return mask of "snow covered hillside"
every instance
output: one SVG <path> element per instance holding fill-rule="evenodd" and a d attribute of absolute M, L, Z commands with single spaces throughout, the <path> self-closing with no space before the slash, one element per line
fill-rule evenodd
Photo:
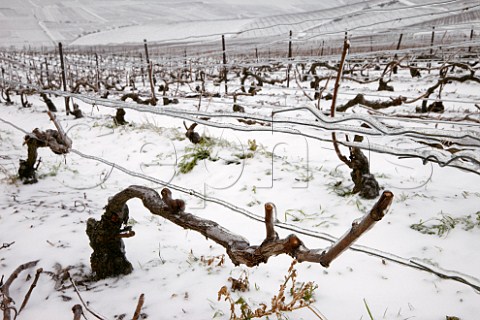
<path fill-rule="evenodd" d="M 369 319 L 476 320 L 479 314 L 480 280 L 480 60 L 479 37 L 480 5 L 477 0 L 445 1 L 400 0 L 340 1 L 130 0 L 118 1 L 0 0 L 0 141 L 0 300 L 3 319 L 82 319 L 71 311 L 81 306 L 85 319 L 252 319 L 255 309 L 259 319 Z M 134 271 L 98 280 L 90 260 L 94 248 L 103 247 L 85 231 L 101 218 L 123 228 L 97 235 L 100 239 L 122 244 Z M 327 267 L 322 266 L 322 251 L 340 247 L 337 240 L 357 232 L 370 212 L 377 213 L 383 193 L 394 200 L 386 214 Z M 129 219 L 106 208 L 114 196 L 133 185 L 152 189 L 144 202 L 137 198 L 128 200 Z M 168 186 L 173 198 L 185 201 L 173 202 L 161 191 Z M 265 223 L 271 204 L 275 204 L 275 216 Z M 58 42 L 63 41 L 64 67 L 60 61 Z M 227 40 L 227 50 L 219 50 L 222 33 Z M 292 40 L 292 58 L 286 56 Z"/>
<path fill-rule="evenodd" d="M 76 45 L 102 45 L 140 42 L 146 39 L 152 42 L 170 41 L 174 39 L 223 34 L 230 34 L 243 39 L 247 38 L 262 42 L 261 38 L 274 37 L 286 37 L 291 29 L 294 33 L 294 38 L 301 41 L 312 40 L 326 40 L 333 36 L 337 37 L 345 31 L 353 32 L 356 36 L 377 35 L 394 30 L 398 33 L 412 33 L 430 30 L 432 26 L 446 30 L 457 29 L 466 38 L 472 26 L 477 28 L 480 24 L 480 6 L 476 0 L 448 1 L 420 1 L 378 0 L 360 1 L 356 0 L 332 1 L 299 0 L 291 1 L 222 1 L 218 0 L 200 1 L 154 1 L 150 0 L 134 1 L 60 1 L 20 0 L 16 1 L 0 0 L 0 46 L 30 47 L 51 46 L 61 42 Z M 397 42 L 398 34 L 388 41 Z"/>

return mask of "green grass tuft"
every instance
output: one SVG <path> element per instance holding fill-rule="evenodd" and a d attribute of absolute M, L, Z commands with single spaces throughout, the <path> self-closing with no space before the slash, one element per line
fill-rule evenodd
<path fill-rule="evenodd" d="M 193 170 L 193 169 L 198 163 L 198 161 L 209 159 L 211 154 L 211 147 L 200 144 L 194 147 L 191 151 L 182 156 L 178 164 L 179 169 L 180 173 L 184 174 L 188 173 Z M 186 152 L 187 150 L 189 148 L 186 148 Z"/>

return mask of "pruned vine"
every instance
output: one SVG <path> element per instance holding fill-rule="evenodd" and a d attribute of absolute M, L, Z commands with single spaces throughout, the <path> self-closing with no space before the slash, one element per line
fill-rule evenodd
<path fill-rule="evenodd" d="M 393 193 L 388 191 L 384 192 L 370 211 L 360 220 L 353 223 L 349 231 L 328 249 L 308 249 L 297 235 L 293 234 L 281 239 L 274 229 L 275 223 L 275 206 L 271 203 L 265 204 L 265 217 L 266 235 L 264 241 L 258 245 L 252 245 L 247 239 L 228 230 L 213 221 L 201 218 L 185 211 L 185 203 L 181 200 L 172 198 L 170 189 L 164 188 L 160 195 L 153 189 L 146 187 L 132 185 L 110 198 L 101 221 L 97 221 L 91 218 L 87 225 L 87 232 L 94 250 L 92 254 L 92 269 L 99 278 L 114 276 L 131 272 L 132 268 L 124 256 L 122 238 L 135 235 L 130 227 L 126 229 L 121 227 L 128 219 L 128 207 L 125 202 L 133 198 L 139 198 L 152 214 L 161 216 L 183 228 L 196 231 L 225 248 L 228 255 L 235 265 L 243 264 L 252 267 L 267 262 L 270 257 L 286 253 L 301 262 L 307 262 L 318 263 L 326 267 L 357 239 L 377 222 L 383 218 L 393 201 Z M 111 261 L 123 261 L 113 266 Z M 111 258 L 106 258 L 110 254 Z"/>

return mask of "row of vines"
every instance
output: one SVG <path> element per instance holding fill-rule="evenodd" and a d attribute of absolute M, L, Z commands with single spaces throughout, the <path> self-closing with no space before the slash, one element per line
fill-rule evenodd
<path fill-rule="evenodd" d="M 476 47 L 466 50 L 445 50 L 424 46 L 408 53 L 400 51 L 381 54 L 349 55 L 352 46 L 346 34 L 341 55 L 293 57 L 291 52 L 267 58 L 230 55 L 223 41 L 223 50 L 214 55 L 183 55 L 166 57 L 149 53 L 147 45 L 118 54 L 104 54 L 90 50 L 59 47 L 56 51 L 0 51 L 2 107 L 32 108 L 34 103 L 43 103 L 56 129 L 22 128 L 21 124 L 1 121 L 25 132 L 26 157 L 18 160 L 18 178 L 26 184 L 42 183 L 37 174 L 39 163 L 38 148 L 47 147 L 56 154 L 83 153 L 75 149 L 75 139 L 69 136 L 62 127 L 61 112 L 66 111 L 62 117 L 80 119 L 89 115 L 79 105 L 112 110 L 111 126 L 129 126 L 129 113 L 138 112 L 183 120 L 185 138 L 194 146 L 203 146 L 210 140 L 198 128 L 210 127 L 252 132 L 275 132 L 299 136 L 331 144 L 340 164 L 348 166 L 353 187 L 348 192 L 376 202 L 362 219 L 353 223 L 342 238 L 329 238 L 332 246 L 325 249 L 308 249 L 297 234 L 316 235 L 300 228 L 280 223 L 275 217 L 275 204 L 266 202 L 264 216 L 260 217 L 243 210 L 243 214 L 266 225 L 265 239 L 259 245 L 253 245 L 246 239 L 212 221 L 188 213 L 188 203 L 173 197 L 172 190 L 222 203 L 219 199 L 208 198 L 181 186 L 165 183 L 161 192 L 142 186 L 127 186 L 110 199 L 100 220 L 89 218 L 85 227 L 93 252 L 90 260 L 93 281 L 131 273 L 134 267 L 125 257 L 123 239 L 134 236 L 135 232 L 126 224 L 129 218 L 128 199 L 139 198 L 151 213 L 162 217 L 184 228 L 196 231 L 225 248 L 227 255 L 235 265 L 256 266 L 279 254 L 288 254 L 300 262 L 314 262 L 326 267 L 346 249 L 375 251 L 357 247 L 352 243 L 382 218 L 393 203 L 393 193 L 382 189 L 375 176 L 375 163 L 371 163 L 368 153 L 382 154 L 456 168 L 474 175 L 480 175 L 480 96 L 471 92 L 478 92 L 480 85 L 480 53 Z M 380 253 L 385 259 L 463 283 L 479 290 L 478 284 L 428 266 Z M 288 306 L 281 300 L 275 308 L 252 310 L 238 318 L 250 318 L 290 311 L 308 305 L 308 301 L 297 298 Z M 19 267 L 2 286 L 4 320 L 10 320 L 12 309 L 9 286 L 22 270 L 36 266 L 35 262 Z M 296 233 L 281 239 L 274 228 L 290 229 Z M 314 288 L 310 285 L 297 291 L 303 296 Z M 80 319 L 81 305 L 73 308 L 75 319 Z M 226 287 L 221 294 L 234 305 Z M 133 318 L 139 318 L 143 295 Z M 187 174 L 197 162 L 191 162 L 184 169 Z M 235 208 L 235 204 L 223 203 L 226 208 Z M 197 154 L 198 159 L 206 159 L 209 155 Z M 254 150 L 256 145 L 254 140 L 249 147 Z M 232 285 L 242 286 L 233 280 Z"/>

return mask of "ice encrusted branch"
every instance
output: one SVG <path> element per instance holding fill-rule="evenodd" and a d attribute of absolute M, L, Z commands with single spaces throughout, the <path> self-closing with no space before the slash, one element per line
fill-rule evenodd
<path fill-rule="evenodd" d="M 450 141 L 464 145 L 468 147 L 456 154 L 452 154 L 446 151 L 429 148 L 417 148 L 403 149 L 395 147 L 393 143 L 382 141 L 378 143 L 372 141 L 368 143 L 338 142 L 346 146 L 404 157 L 419 158 L 426 162 L 434 162 L 442 166 L 450 166 L 460 168 L 480 175 L 480 132 L 471 129 L 459 130 L 453 130 L 419 127 L 395 127 L 387 126 L 372 115 L 346 115 L 333 119 L 325 115 L 315 108 L 309 105 L 274 111 L 271 116 L 258 114 L 240 114 L 232 112 L 203 112 L 164 107 L 157 108 L 119 101 L 113 101 L 83 94 L 77 94 L 56 90 L 44 90 L 40 88 L 34 88 L 39 92 L 54 94 L 60 96 L 66 96 L 75 98 L 87 103 L 116 109 L 121 108 L 134 110 L 138 112 L 157 114 L 186 120 L 213 127 L 224 128 L 241 131 L 271 131 L 304 136 L 318 140 L 332 142 L 329 136 L 323 134 L 324 130 L 359 134 L 370 137 L 393 137 L 398 136 L 408 139 L 412 142 L 419 138 L 423 139 L 427 138 L 436 141 Z M 301 120 L 293 118 L 281 118 L 275 115 L 285 112 L 290 112 L 304 110 L 310 112 L 316 120 Z M 216 121 L 213 119 L 238 119 L 240 118 L 253 120 L 272 124 L 272 126 L 245 126 L 227 122 Z M 358 123 L 359 121 L 368 125 L 368 128 L 361 127 Z M 310 133 L 304 128 L 313 129 Z"/>
<path fill-rule="evenodd" d="M 75 98 L 89 104 L 97 105 L 115 109 L 122 108 L 134 110 L 140 112 L 169 116 L 200 123 L 200 124 L 216 126 L 209 120 L 202 120 L 197 118 L 241 118 L 274 123 L 289 123 L 330 131 L 341 131 L 360 134 L 367 136 L 402 136 L 423 137 L 427 136 L 431 138 L 447 139 L 466 139 L 476 142 L 480 147 L 480 133 L 475 130 L 462 130 L 434 129 L 422 127 L 395 127 L 385 125 L 373 116 L 360 114 L 348 115 L 344 114 L 340 117 L 331 118 L 325 115 L 314 107 L 307 104 L 298 107 L 286 108 L 279 110 L 273 111 L 272 115 L 250 114 L 241 114 L 233 112 L 205 112 L 186 110 L 177 107 L 173 108 L 164 107 L 160 108 L 155 108 L 122 101 L 114 101 L 84 94 L 79 94 L 57 90 L 45 90 L 39 87 L 28 85 L 37 91 L 58 96 L 69 97 Z M 284 118 L 272 117 L 275 115 L 287 112 L 299 111 L 305 110 L 311 113 L 318 121 L 305 120 L 301 120 L 293 118 Z M 230 124 L 222 124 L 235 130 L 250 131 L 260 130 L 262 128 L 241 129 L 245 126 L 237 126 Z M 18 82 L 5 80 L 11 85 L 20 86 L 24 84 Z M 358 121 L 368 124 L 369 128 L 363 128 L 358 125 Z M 343 122 L 352 122 L 352 125 L 342 125 Z M 264 128 L 264 131 L 271 131 L 271 128 Z M 280 130 L 284 128 L 279 127 L 274 130 Z"/>
<path fill-rule="evenodd" d="M 251 245 L 247 239 L 224 228 L 214 221 L 201 218 L 189 213 L 172 208 L 167 201 L 154 190 L 146 187 L 132 185 L 110 198 L 106 209 L 115 212 L 121 210 L 129 199 L 138 198 L 142 201 L 144 205 L 152 214 L 161 216 L 186 229 L 197 231 L 225 248 L 229 257 L 235 265 L 244 264 L 251 267 L 267 262 L 270 257 L 282 254 L 287 254 L 295 258 L 300 262 L 306 261 L 320 264 L 326 267 L 357 239 L 385 215 L 393 200 L 393 193 L 385 191 L 380 197 L 369 213 L 358 221 L 353 223 L 351 229 L 328 249 L 308 249 L 298 237 L 293 234 L 281 239 L 274 230 L 274 205 L 268 202 L 265 206 L 265 215 L 266 233 L 265 240 L 259 245 Z M 170 189 L 162 189 L 162 194 L 171 194 Z"/>
<path fill-rule="evenodd" d="M 229 112 L 203 112 L 164 107 L 157 108 L 119 101 L 113 101 L 83 94 L 77 94 L 56 90 L 45 90 L 32 86 L 38 92 L 50 93 L 59 96 L 66 96 L 75 98 L 89 104 L 102 106 L 115 109 L 121 108 L 134 110 L 138 112 L 149 113 L 172 117 L 190 121 L 216 128 L 226 128 L 239 131 L 259 132 L 264 131 L 299 135 L 321 141 L 332 142 L 331 137 L 323 131 L 333 131 L 358 134 L 369 137 L 378 137 L 382 139 L 378 144 L 372 139 L 367 143 L 359 143 L 351 141 L 339 141 L 338 143 L 348 147 L 355 147 L 365 150 L 408 158 L 419 158 L 425 162 L 433 162 L 443 166 L 449 166 L 458 168 L 480 175 L 480 133 L 476 130 L 469 129 L 453 130 L 419 127 L 400 126 L 396 127 L 387 126 L 372 115 L 346 115 L 333 119 L 329 117 L 310 105 L 306 105 L 274 111 L 271 115 L 250 114 Z M 460 152 L 453 154 L 447 151 L 424 147 L 400 148 L 395 145 L 406 145 L 408 144 L 384 140 L 399 137 L 408 139 L 408 143 L 415 143 L 417 139 L 427 139 L 439 142 L 448 141 L 461 145 Z M 284 112 L 290 112 L 304 110 L 312 113 L 316 120 L 300 120 L 296 118 L 281 118 L 275 115 Z M 253 120 L 263 123 L 271 123 L 271 126 L 251 125 L 238 125 L 227 120 L 240 118 Z M 369 128 L 360 127 L 359 122 L 367 124 Z M 13 80 L 11 84 L 22 85 Z M 223 122 L 213 120 L 221 118 Z"/>
<path fill-rule="evenodd" d="M 321 130 L 350 132 L 370 136 L 404 136 L 410 139 L 427 137 L 434 140 L 441 141 L 446 140 L 461 141 L 469 144 L 474 149 L 480 148 L 480 133 L 473 130 L 458 131 L 421 128 L 406 128 L 390 129 L 373 117 L 364 115 L 347 116 L 342 119 L 330 120 L 320 112 L 310 106 L 289 109 L 288 111 L 293 111 L 297 109 L 306 109 L 315 115 L 319 122 L 311 121 L 301 121 L 291 118 L 285 118 L 279 119 L 271 117 L 258 115 L 249 115 L 234 113 L 194 112 L 186 110 L 167 108 L 153 108 L 127 103 L 122 104 L 104 99 L 90 97 L 83 95 L 68 94 L 85 102 L 112 108 L 123 108 L 130 109 L 140 112 L 145 112 L 173 117 L 194 122 L 212 127 L 225 128 L 241 131 L 272 131 L 303 136 L 318 140 L 331 142 L 330 137 L 323 136 L 317 132 L 310 133 L 305 130 L 299 130 L 293 127 L 292 124 Z M 390 143 L 374 143 L 373 141 L 361 143 L 343 141 L 338 143 L 350 147 L 357 147 L 361 149 L 404 157 L 419 158 L 426 162 L 434 162 L 442 166 L 450 166 L 460 168 L 480 175 L 480 153 L 467 150 L 454 154 L 445 151 L 428 148 L 421 148 L 401 149 L 394 146 Z M 272 127 L 258 126 L 243 126 L 225 122 L 213 121 L 214 118 L 241 118 L 272 123 Z M 369 124 L 372 128 L 363 128 L 358 125 L 342 125 L 338 123 L 346 121 L 362 121 Z M 284 127 L 275 125 L 272 130 L 273 124 L 290 124 Z M 211 118 L 206 120 L 201 118 Z"/>

